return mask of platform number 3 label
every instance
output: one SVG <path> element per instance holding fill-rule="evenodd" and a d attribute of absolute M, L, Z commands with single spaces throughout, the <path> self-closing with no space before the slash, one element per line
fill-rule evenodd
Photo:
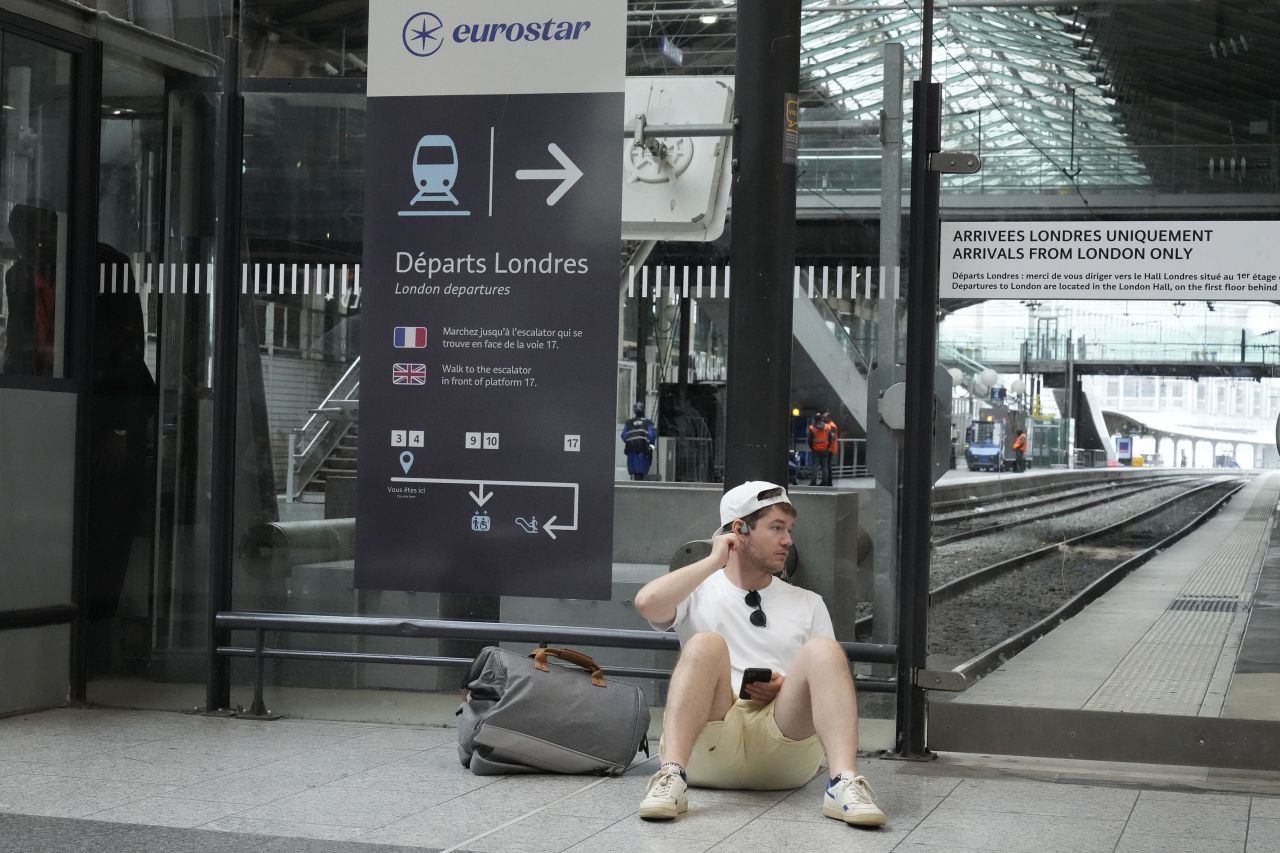
<path fill-rule="evenodd" d="M 564 435 L 564 452 L 580 452 L 580 435 Z"/>

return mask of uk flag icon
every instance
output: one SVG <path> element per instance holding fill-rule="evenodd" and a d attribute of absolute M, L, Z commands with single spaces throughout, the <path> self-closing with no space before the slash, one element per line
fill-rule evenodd
<path fill-rule="evenodd" d="M 400 385 L 426 385 L 426 364 L 396 363 L 393 367 L 393 384 Z"/>
<path fill-rule="evenodd" d="M 415 349 L 427 347 L 427 327 L 394 327 L 394 348 L 408 348 Z"/>

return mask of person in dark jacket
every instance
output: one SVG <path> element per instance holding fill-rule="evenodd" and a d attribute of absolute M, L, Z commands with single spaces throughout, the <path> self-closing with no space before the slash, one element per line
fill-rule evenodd
<path fill-rule="evenodd" d="M 54 211 L 41 206 L 18 204 L 11 211 L 8 224 L 18 258 L 4 276 L 8 313 L 4 352 L 0 373 L 52 377 L 54 373 L 57 289 L 56 272 L 57 250 L 57 217 Z"/>
<path fill-rule="evenodd" d="M 651 467 L 653 451 L 657 436 L 654 424 L 644 414 L 644 406 L 640 403 L 635 403 L 633 410 L 634 417 L 625 423 L 621 435 L 627 459 L 628 472 L 632 480 L 644 480 Z"/>
<path fill-rule="evenodd" d="M 100 269 L 120 271 L 121 293 L 99 293 L 95 299 L 95 325 L 92 343 L 92 400 L 90 421 L 88 550 L 90 555 L 85 579 L 86 615 L 91 622 L 117 616 L 131 556 L 148 515 L 149 485 L 155 486 L 154 448 L 158 403 L 158 390 L 145 360 L 146 334 L 142 304 L 128 257 L 109 245 L 98 244 L 97 259 Z"/>

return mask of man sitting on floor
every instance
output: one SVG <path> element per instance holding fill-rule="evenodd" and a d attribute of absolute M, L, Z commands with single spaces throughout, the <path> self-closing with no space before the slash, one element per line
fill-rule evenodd
<path fill-rule="evenodd" d="M 652 581 L 635 596 L 636 609 L 657 630 L 676 630 L 683 648 L 668 691 L 660 751 L 662 766 L 652 779 L 638 812 L 644 819 L 670 819 L 688 810 L 686 787 L 774 790 L 801 787 L 819 771 L 824 751 L 831 774 L 822 803 L 823 815 L 857 826 L 881 826 L 886 820 L 866 779 L 856 772 L 857 711 L 854 687 L 846 656 L 836 639 L 827 609 L 819 595 L 778 580 L 790 550 L 796 512 L 782 486 L 753 480 L 727 491 L 720 502 L 720 526 L 708 557 Z M 771 670 L 768 681 L 742 682 L 747 668 Z"/>

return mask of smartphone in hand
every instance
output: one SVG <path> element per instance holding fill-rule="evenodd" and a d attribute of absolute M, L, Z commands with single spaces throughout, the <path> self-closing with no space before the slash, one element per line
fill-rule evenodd
<path fill-rule="evenodd" d="M 745 669 L 740 690 L 738 695 L 740 699 L 748 699 L 752 698 L 746 693 L 746 685 L 753 682 L 769 682 L 772 678 L 772 673 L 771 669 L 765 668 L 749 668 Z"/>

